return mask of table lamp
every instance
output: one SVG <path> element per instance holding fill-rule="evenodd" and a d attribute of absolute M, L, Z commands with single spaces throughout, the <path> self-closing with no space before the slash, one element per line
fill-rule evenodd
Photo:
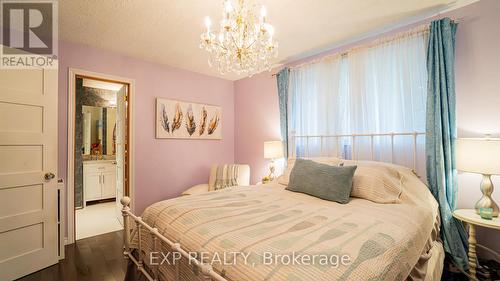
<path fill-rule="evenodd" d="M 277 159 L 282 158 L 284 157 L 283 146 L 281 141 L 267 141 L 265 142 L 264 143 L 264 158 L 266 159 L 270 159 L 271 161 L 269 165 L 269 169 L 270 173 L 268 177 L 270 181 L 274 180 L 275 165 L 274 161 Z"/>
<path fill-rule="evenodd" d="M 483 175 L 480 187 L 483 195 L 475 205 L 475 209 L 478 214 L 481 208 L 491 208 L 493 211 L 493 217 L 498 217 L 499 213 L 499 207 L 493 200 L 491 196 L 494 188 L 491 179 L 491 175 L 500 175 L 500 139 L 484 138 L 462 138 L 456 140 L 456 161 L 457 169 L 461 171 L 481 174 Z"/>

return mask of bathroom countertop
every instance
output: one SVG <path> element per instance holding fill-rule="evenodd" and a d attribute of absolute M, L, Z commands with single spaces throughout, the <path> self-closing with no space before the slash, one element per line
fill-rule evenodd
<path fill-rule="evenodd" d="M 87 159 L 89 160 L 83 160 L 83 164 L 94 164 L 111 163 L 116 164 L 116 160 L 114 159 L 105 159 L 97 160 L 93 160 Z"/>

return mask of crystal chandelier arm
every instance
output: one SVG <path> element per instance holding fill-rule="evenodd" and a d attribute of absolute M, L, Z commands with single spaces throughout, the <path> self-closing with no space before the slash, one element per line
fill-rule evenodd
<path fill-rule="evenodd" d="M 246 48 L 249 49 L 254 45 L 257 40 L 254 39 Z"/>
<path fill-rule="evenodd" d="M 232 32 L 230 35 L 231 40 L 233 44 L 233 45 L 237 47 L 237 49 L 240 49 L 240 45 L 239 47 L 238 44 L 237 45 L 235 38 L 234 40 L 234 36 Z"/>

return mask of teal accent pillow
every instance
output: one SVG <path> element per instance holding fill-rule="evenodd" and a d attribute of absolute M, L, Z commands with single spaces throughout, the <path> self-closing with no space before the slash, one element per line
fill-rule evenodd
<path fill-rule="evenodd" d="M 333 201 L 343 204 L 349 203 L 353 177 L 357 166 L 347 166 L 341 167 L 318 163 L 310 160 L 301 159 L 297 159 L 290 175 L 290 180 L 286 189 L 290 191 L 303 193 L 326 200 Z"/>

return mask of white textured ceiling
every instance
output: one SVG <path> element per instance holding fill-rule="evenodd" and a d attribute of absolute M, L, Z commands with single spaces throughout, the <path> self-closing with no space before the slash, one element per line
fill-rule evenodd
<path fill-rule="evenodd" d="M 209 75 L 234 80 L 244 77 L 231 74 L 220 75 L 216 68 L 210 68 L 207 63 L 207 55 L 204 50 L 199 49 L 199 37 L 204 28 L 203 19 L 207 14 L 215 23 L 220 20 L 223 0 L 59 0 L 59 35 L 61 40 L 80 43 L 138 58 Z M 266 5 L 268 12 L 268 21 L 275 26 L 275 37 L 279 43 L 279 56 L 274 63 L 283 63 L 324 49 L 357 36 L 427 14 L 436 13 L 465 0 L 281 0 L 246 0 Z"/>

